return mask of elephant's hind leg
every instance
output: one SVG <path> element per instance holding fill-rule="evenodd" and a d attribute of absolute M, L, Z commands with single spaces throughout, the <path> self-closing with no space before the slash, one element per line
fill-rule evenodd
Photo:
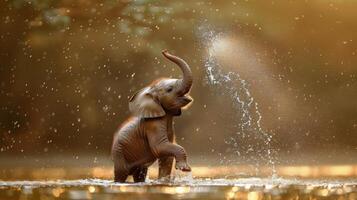
<path fill-rule="evenodd" d="M 147 176 L 147 172 L 148 168 L 146 167 L 139 167 L 133 172 L 133 176 L 134 182 L 145 182 L 146 176 Z"/>
<path fill-rule="evenodd" d="M 114 181 L 117 182 L 125 182 L 129 174 L 129 170 L 127 166 L 127 163 L 122 153 L 116 153 L 114 156 Z"/>
<path fill-rule="evenodd" d="M 125 182 L 129 174 L 127 170 L 118 169 L 114 169 L 114 182 L 118 182 L 122 183 Z"/>

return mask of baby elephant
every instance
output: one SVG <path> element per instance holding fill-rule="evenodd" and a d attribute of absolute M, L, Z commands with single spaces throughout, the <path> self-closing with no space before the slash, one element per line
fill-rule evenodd
<path fill-rule="evenodd" d="M 126 121 L 119 129 L 114 136 L 112 148 L 112 156 L 114 163 L 114 168 L 115 182 L 125 182 L 129 175 L 133 175 L 134 182 L 143 182 L 146 178 L 148 167 L 159 158 L 159 178 L 170 178 L 171 171 L 174 157 L 176 161 L 176 168 L 185 171 L 192 171 L 187 162 L 187 156 L 184 148 L 174 143 L 175 133 L 174 135 L 173 117 L 181 115 L 181 108 L 187 105 L 193 100 L 188 94 L 193 83 L 192 73 L 188 65 L 184 60 L 165 51 L 162 51 L 164 56 L 179 66 L 183 73 L 183 79 L 159 78 L 132 96 L 129 103 L 129 108 L 133 116 Z"/>

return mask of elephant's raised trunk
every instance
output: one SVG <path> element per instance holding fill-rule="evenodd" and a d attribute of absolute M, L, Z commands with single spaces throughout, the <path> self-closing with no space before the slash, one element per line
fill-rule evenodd
<path fill-rule="evenodd" d="M 162 52 L 165 57 L 179 66 L 183 73 L 183 79 L 180 79 L 178 85 L 179 83 L 178 89 L 177 91 L 178 95 L 183 95 L 189 92 L 190 89 L 192 85 L 193 79 L 191 70 L 188 64 L 182 59 L 167 52 L 167 50 L 162 51 Z"/>

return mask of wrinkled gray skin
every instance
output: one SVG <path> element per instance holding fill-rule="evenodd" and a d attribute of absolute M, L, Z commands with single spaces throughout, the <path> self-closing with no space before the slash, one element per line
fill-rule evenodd
<path fill-rule="evenodd" d="M 129 175 L 133 175 L 134 182 L 141 182 L 145 181 L 148 167 L 159 158 L 159 178 L 170 178 L 174 157 L 176 161 L 176 168 L 185 171 L 192 171 L 187 162 L 187 157 L 184 148 L 174 143 L 175 135 L 173 125 L 173 117 L 181 115 L 181 108 L 189 104 L 193 99 L 186 94 L 190 91 L 193 79 L 191 71 L 187 63 L 180 58 L 170 54 L 166 51 L 162 51 L 164 56 L 179 66 L 183 73 L 183 79 L 175 79 L 163 78 L 155 80 L 153 83 L 138 92 L 130 99 L 129 108 L 133 116 L 124 123 L 122 125 L 116 133 L 113 140 L 112 153 L 114 164 L 114 178 L 115 182 L 125 182 Z"/>

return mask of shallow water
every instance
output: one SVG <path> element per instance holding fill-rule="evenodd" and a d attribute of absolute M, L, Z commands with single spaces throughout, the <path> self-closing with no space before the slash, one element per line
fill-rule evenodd
<path fill-rule="evenodd" d="M 308 166 L 304 165 L 296 166 L 276 166 L 277 173 L 276 177 L 270 177 L 269 167 L 260 167 L 260 175 L 252 175 L 254 170 L 246 166 L 224 166 L 192 165 L 192 174 L 174 171 L 175 178 L 172 182 L 157 181 L 157 165 L 149 168 L 149 177 L 146 182 L 137 184 L 131 183 L 120 184 L 112 182 L 112 166 L 108 165 L 92 167 L 79 167 L 62 166 L 45 168 L 41 167 L 21 164 L 21 167 L 3 164 L 0 170 L 0 200 L 26 199 L 30 200 L 45 199 L 67 199 L 71 200 L 82 199 L 98 199 L 102 200 L 111 199 L 215 199 L 245 199 L 249 200 L 278 199 L 282 200 L 289 199 L 357 199 L 357 165 L 324 165 Z"/>
<path fill-rule="evenodd" d="M 154 180 L 149 180 L 145 183 L 126 183 L 122 184 L 116 183 L 110 180 L 100 179 L 57 180 L 47 181 L 0 181 L 0 199 L 72 199 L 156 199 L 246 199 L 250 200 L 269 199 L 357 199 L 357 179 L 340 178 L 328 179 L 295 179 L 273 178 L 261 178 L 255 177 L 247 178 L 227 179 L 223 178 L 219 179 L 182 177 L 172 182 L 162 182 Z"/>

